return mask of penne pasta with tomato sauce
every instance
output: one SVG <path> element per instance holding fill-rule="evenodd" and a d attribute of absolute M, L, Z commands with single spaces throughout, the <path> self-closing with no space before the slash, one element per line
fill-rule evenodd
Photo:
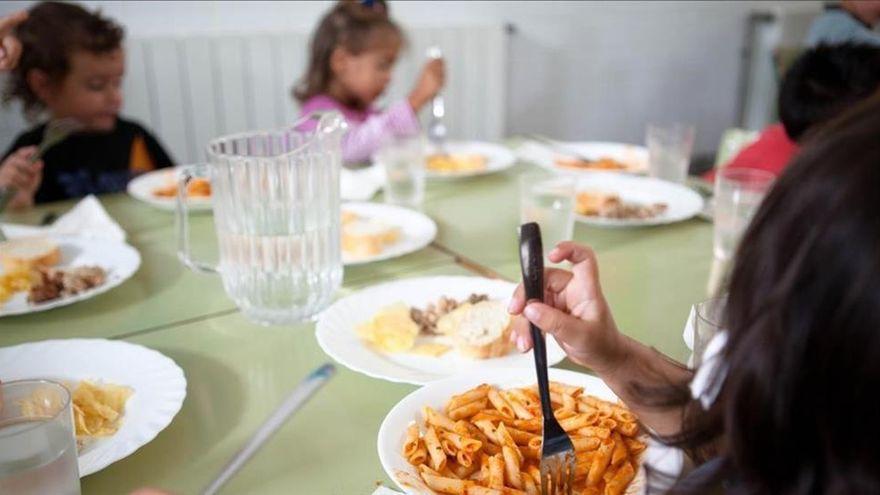
<path fill-rule="evenodd" d="M 427 424 L 450 431 L 454 431 L 455 426 L 455 422 L 445 415 L 436 411 L 428 406 L 424 406 L 422 409 L 423 418 Z"/>
<path fill-rule="evenodd" d="M 415 424 L 411 424 L 407 429 L 406 436 L 404 443 L 403 452 L 404 457 L 410 460 L 415 455 L 419 448 L 423 443 L 420 437 L 419 427 Z"/>
<path fill-rule="evenodd" d="M 509 402 L 495 389 L 493 388 L 488 391 L 487 397 L 496 410 L 502 415 L 512 419 L 515 417 L 515 412 Z"/>
<path fill-rule="evenodd" d="M 442 410 L 422 407 L 422 424 L 411 424 L 406 429 L 401 452 L 429 488 L 439 494 L 513 495 L 536 494 L 540 491 L 540 464 L 542 418 L 539 399 L 534 387 L 501 390 L 486 383 L 451 397 Z M 635 478 L 646 444 L 637 419 L 622 403 L 612 403 L 587 394 L 583 388 L 552 382 L 551 391 L 554 414 L 571 438 L 576 454 L 574 494 L 622 495 Z"/>
<path fill-rule="evenodd" d="M 487 397 L 490 386 L 486 384 L 483 384 L 470 390 L 458 395 L 452 396 L 446 406 L 447 413 L 451 410 L 455 409 L 469 403 L 474 402 Z"/>
<path fill-rule="evenodd" d="M 468 418 L 473 416 L 479 412 L 486 409 L 488 399 L 477 399 L 475 401 L 463 404 L 455 408 L 448 410 L 448 415 L 451 420 L 456 420 Z"/>

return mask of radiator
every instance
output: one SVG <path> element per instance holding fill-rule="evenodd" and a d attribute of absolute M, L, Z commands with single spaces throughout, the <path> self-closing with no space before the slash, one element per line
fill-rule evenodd
<path fill-rule="evenodd" d="M 280 33 L 245 33 L 175 37 L 133 38 L 127 41 L 127 73 L 124 84 L 125 100 L 123 115 L 136 120 L 155 132 L 179 164 L 205 160 L 204 147 L 211 138 L 238 131 L 284 127 L 299 116 L 299 105 L 291 98 L 291 88 L 304 72 L 307 58 L 308 32 L 284 32 Z M 507 38 L 505 26 L 500 25 L 407 29 L 407 46 L 399 58 L 392 84 L 384 100 L 389 101 L 406 96 L 417 76 L 428 46 L 439 45 L 447 59 L 446 115 L 451 138 L 497 140 L 504 135 L 506 84 Z M 26 126 L 17 108 L 3 108 L 0 129 L 0 142 L 4 150 Z M 427 119 L 427 106 L 421 117 Z"/>

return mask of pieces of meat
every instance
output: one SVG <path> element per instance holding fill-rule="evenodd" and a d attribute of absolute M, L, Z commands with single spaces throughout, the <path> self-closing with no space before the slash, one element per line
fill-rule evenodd
<path fill-rule="evenodd" d="M 430 335 L 437 335 L 436 325 L 440 318 L 451 312 L 464 303 L 475 304 L 489 299 L 487 294 L 471 294 L 466 300 L 458 301 L 456 299 L 443 296 L 435 303 L 429 303 L 424 310 L 413 307 L 410 311 L 410 315 L 412 319 L 420 328 L 420 333 Z"/>
<path fill-rule="evenodd" d="M 615 201 L 610 201 L 598 209 L 598 216 L 607 218 L 628 219 L 646 219 L 655 217 L 661 214 L 667 209 L 667 205 L 663 203 L 645 204 L 627 203 L 619 200 Z"/>
<path fill-rule="evenodd" d="M 68 269 L 49 268 L 41 267 L 36 269 L 40 280 L 31 286 L 28 296 L 28 301 L 33 304 L 49 301 L 78 294 L 84 291 L 103 284 L 106 280 L 106 273 L 103 268 L 96 266 L 84 266 Z"/>

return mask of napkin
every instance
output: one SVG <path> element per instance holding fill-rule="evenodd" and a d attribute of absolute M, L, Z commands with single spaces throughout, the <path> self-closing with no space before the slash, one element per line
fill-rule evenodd
<path fill-rule="evenodd" d="M 717 333 L 709 342 L 703 352 L 701 362 L 690 385 L 692 397 L 699 400 L 704 409 L 708 409 L 714 401 L 718 394 L 723 383 L 723 378 L 716 383 L 711 381 L 716 370 L 721 364 L 721 353 L 726 345 L 727 339 L 727 332 L 722 330 Z M 694 351 L 694 346 L 696 334 L 696 308 L 692 306 L 683 331 L 683 339 L 689 350 Z M 693 367 L 695 355 L 692 351 L 687 363 L 689 367 Z M 720 369 L 721 376 L 726 376 L 727 370 L 726 367 Z"/>
<path fill-rule="evenodd" d="M 125 242 L 126 233 L 110 216 L 97 198 L 93 195 L 87 195 L 69 211 L 57 219 L 52 225 L 47 228 L 47 233 L 58 235 L 75 235 L 79 237 Z"/>
<path fill-rule="evenodd" d="M 690 385 L 692 397 L 699 400 L 704 410 L 708 410 L 716 399 L 727 375 L 728 369 L 727 364 L 721 360 L 721 354 L 727 344 L 728 332 L 722 331 L 713 337 L 707 345 L 702 359 L 702 363 L 696 371 Z M 715 380 L 716 371 L 721 378 Z"/>
<path fill-rule="evenodd" d="M 124 242 L 126 238 L 126 233 L 110 216 L 103 207 L 98 199 L 93 195 L 89 195 L 76 204 L 73 208 L 57 219 L 51 226 L 43 227 L 36 227 L 11 224 L 4 224 L 4 228 L 10 236 L 25 235 L 67 235 L 85 238 Z"/>
<path fill-rule="evenodd" d="M 343 167 L 340 173 L 340 188 L 341 198 L 345 200 L 356 201 L 365 201 L 371 199 L 385 183 L 384 171 L 377 165 L 374 164 L 368 167 L 359 169 L 350 169 Z"/>
<path fill-rule="evenodd" d="M 695 309 L 692 305 L 683 331 L 683 338 L 684 342 L 688 349 L 692 351 L 694 350 L 695 324 L 695 318 L 696 314 Z"/>

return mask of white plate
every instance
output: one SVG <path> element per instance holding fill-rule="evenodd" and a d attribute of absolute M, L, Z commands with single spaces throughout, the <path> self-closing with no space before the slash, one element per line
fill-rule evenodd
<path fill-rule="evenodd" d="M 487 294 L 490 298 L 508 301 L 516 285 L 509 282 L 477 277 L 441 276 L 406 279 L 370 287 L 337 301 L 320 315 L 316 330 L 316 337 L 324 352 L 344 366 L 372 377 L 391 381 L 421 385 L 466 371 L 481 373 L 487 368 L 533 367 L 533 358 L 531 354 L 521 354 L 515 350 L 503 357 L 481 360 L 469 359 L 452 350 L 439 357 L 433 357 L 403 353 L 397 354 L 385 354 L 372 349 L 363 343 L 356 333 L 356 327 L 370 319 L 381 309 L 397 302 L 402 302 L 411 306 L 424 307 L 444 296 L 463 299 L 474 293 Z M 552 338 L 547 340 L 547 355 L 549 364 L 556 364 L 564 358 L 564 352 Z"/>
<path fill-rule="evenodd" d="M 461 393 L 482 383 L 488 383 L 503 389 L 533 385 L 536 381 L 534 368 L 507 370 L 486 370 L 430 383 L 404 397 L 386 416 L 380 427 L 377 444 L 380 461 L 385 471 L 406 493 L 421 495 L 434 493 L 425 487 L 419 488 L 406 484 L 403 478 L 420 481 L 418 474 L 401 454 L 406 428 L 413 420 L 422 425 L 421 409 L 425 404 L 439 410 L 452 395 Z M 643 464 L 649 464 L 652 468 L 675 476 L 681 471 L 683 458 L 681 451 L 667 447 L 650 440 L 647 448 L 642 457 Z M 617 396 L 598 378 L 576 372 L 550 368 L 549 379 L 576 386 L 583 386 L 586 394 L 593 395 L 603 399 L 615 401 Z M 645 493 L 645 469 L 640 465 L 636 477 L 625 492 L 629 495 Z"/>
<path fill-rule="evenodd" d="M 400 228 L 401 235 L 397 242 L 388 246 L 380 253 L 374 256 L 359 258 L 348 257 L 343 251 L 343 263 L 347 266 L 367 263 L 399 257 L 422 249 L 433 241 L 437 233 L 437 227 L 435 222 L 423 213 L 399 206 L 378 203 L 360 202 L 346 202 L 342 204 L 342 209 L 372 220 Z"/>
<path fill-rule="evenodd" d="M 485 175 L 501 171 L 511 167 L 515 163 L 516 159 L 515 155 L 507 148 L 501 145 L 486 142 L 470 141 L 454 141 L 446 143 L 446 152 L 452 154 L 477 154 L 487 157 L 486 167 L 480 170 L 476 170 L 456 172 L 442 172 L 427 170 L 426 174 L 428 178 L 435 179 L 449 179 L 471 177 Z"/>
<path fill-rule="evenodd" d="M 67 339 L 63 340 L 50 340 L 0 348 L 0 380 L 7 381 L 26 379 L 49 379 L 59 381 L 89 380 L 128 386 L 134 390 L 127 402 L 121 426 L 114 436 L 98 439 L 88 444 L 79 455 L 79 472 L 81 477 L 94 473 L 131 454 L 150 441 L 169 424 L 180 409 L 186 395 L 186 382 L 183 371 L 169 358 L 154 350 L 130 343 L 100 339 Z"/>
<path fill-rule="evenodd" d="M 529 141 L 516 148 L 517 155 L 524 160 L 530 161 L 548 170 L 558 173 L 568 173 L 580 175 L 604 174 L 611 173 L 645 174 L 648 170 L 648 150 L 643 146 L 623 143 L 605 142 L 558 142 L 563 149 L 570 149 L 584 157 L 592 159 L 610 158 L 629 166 L 626 170 L 619 171 L 611 170 L 580 170 L 558 166 L 555 162 L 556 158 L 571 158 L 563 152 L 558 152 L 543 144 L 533 141 Z"/>
<path fill-rule="evenodd" d="M 128 183 L 127 190 L 128 194 L 137 199 L 157 208 L 168 211 L 176 211 L 176 197 L 160 197 L 153 194 L 153 191 L 157 188 L 165 186 L 176 181 L 176 173 L 177 169 L 161 169 L 145 173 L 134 178 Z M 192 198 L 187 201 L 187 206 L 190 211 L 211 211 L 211 202 L 210 198 Z"/>
<path fill-rule="evenodd" d="M 45 235 L 45 227 L 41 227 L 18 224 L 8 224 L 0 223 L 0 227 L 8 238 L 12 238 L 30 236 L 38 236 Z"/>
<path fill-rule="evenodd" d="M 70 297 L 65 297 L 43 303 L 31 304 L 27 302 L 27 294 L 23 292 L 16 293 L 12 298 L 0 305 L 0 317 L 38 312 L 60 307 L 91 298 L 115 288 L 133 275 L 140 267 L 141 259 L 138 251 L 126 243 L 69 236 L 47 236 L 59 244 L 62 254 L 62 259 L 58 266 L 62 269 L 86 265 L 95 265 L 105 269 L 107 277 L 104 284 Z M 10 232 L 10 237 L 18 236 Z"/>
<path fill-rule="evenodd" d="M 632 176 L 620 174 L 593 174 L 578 178 L 577 192 L 592 191 L 618 194 L 623 201 L 646 204 L 657 203 L 665 203 L 668 207 L 663 213 L 652 218 L 640 219 L 613 219 L 576 214 L 575 218 L 579 221 L 590 225 L 602 227 L 637 227 L 666 224 L 686 220 L 700 213 L 703 207 L 703 199 L 698 193 L 685 186 L 653 178 Z"/>

